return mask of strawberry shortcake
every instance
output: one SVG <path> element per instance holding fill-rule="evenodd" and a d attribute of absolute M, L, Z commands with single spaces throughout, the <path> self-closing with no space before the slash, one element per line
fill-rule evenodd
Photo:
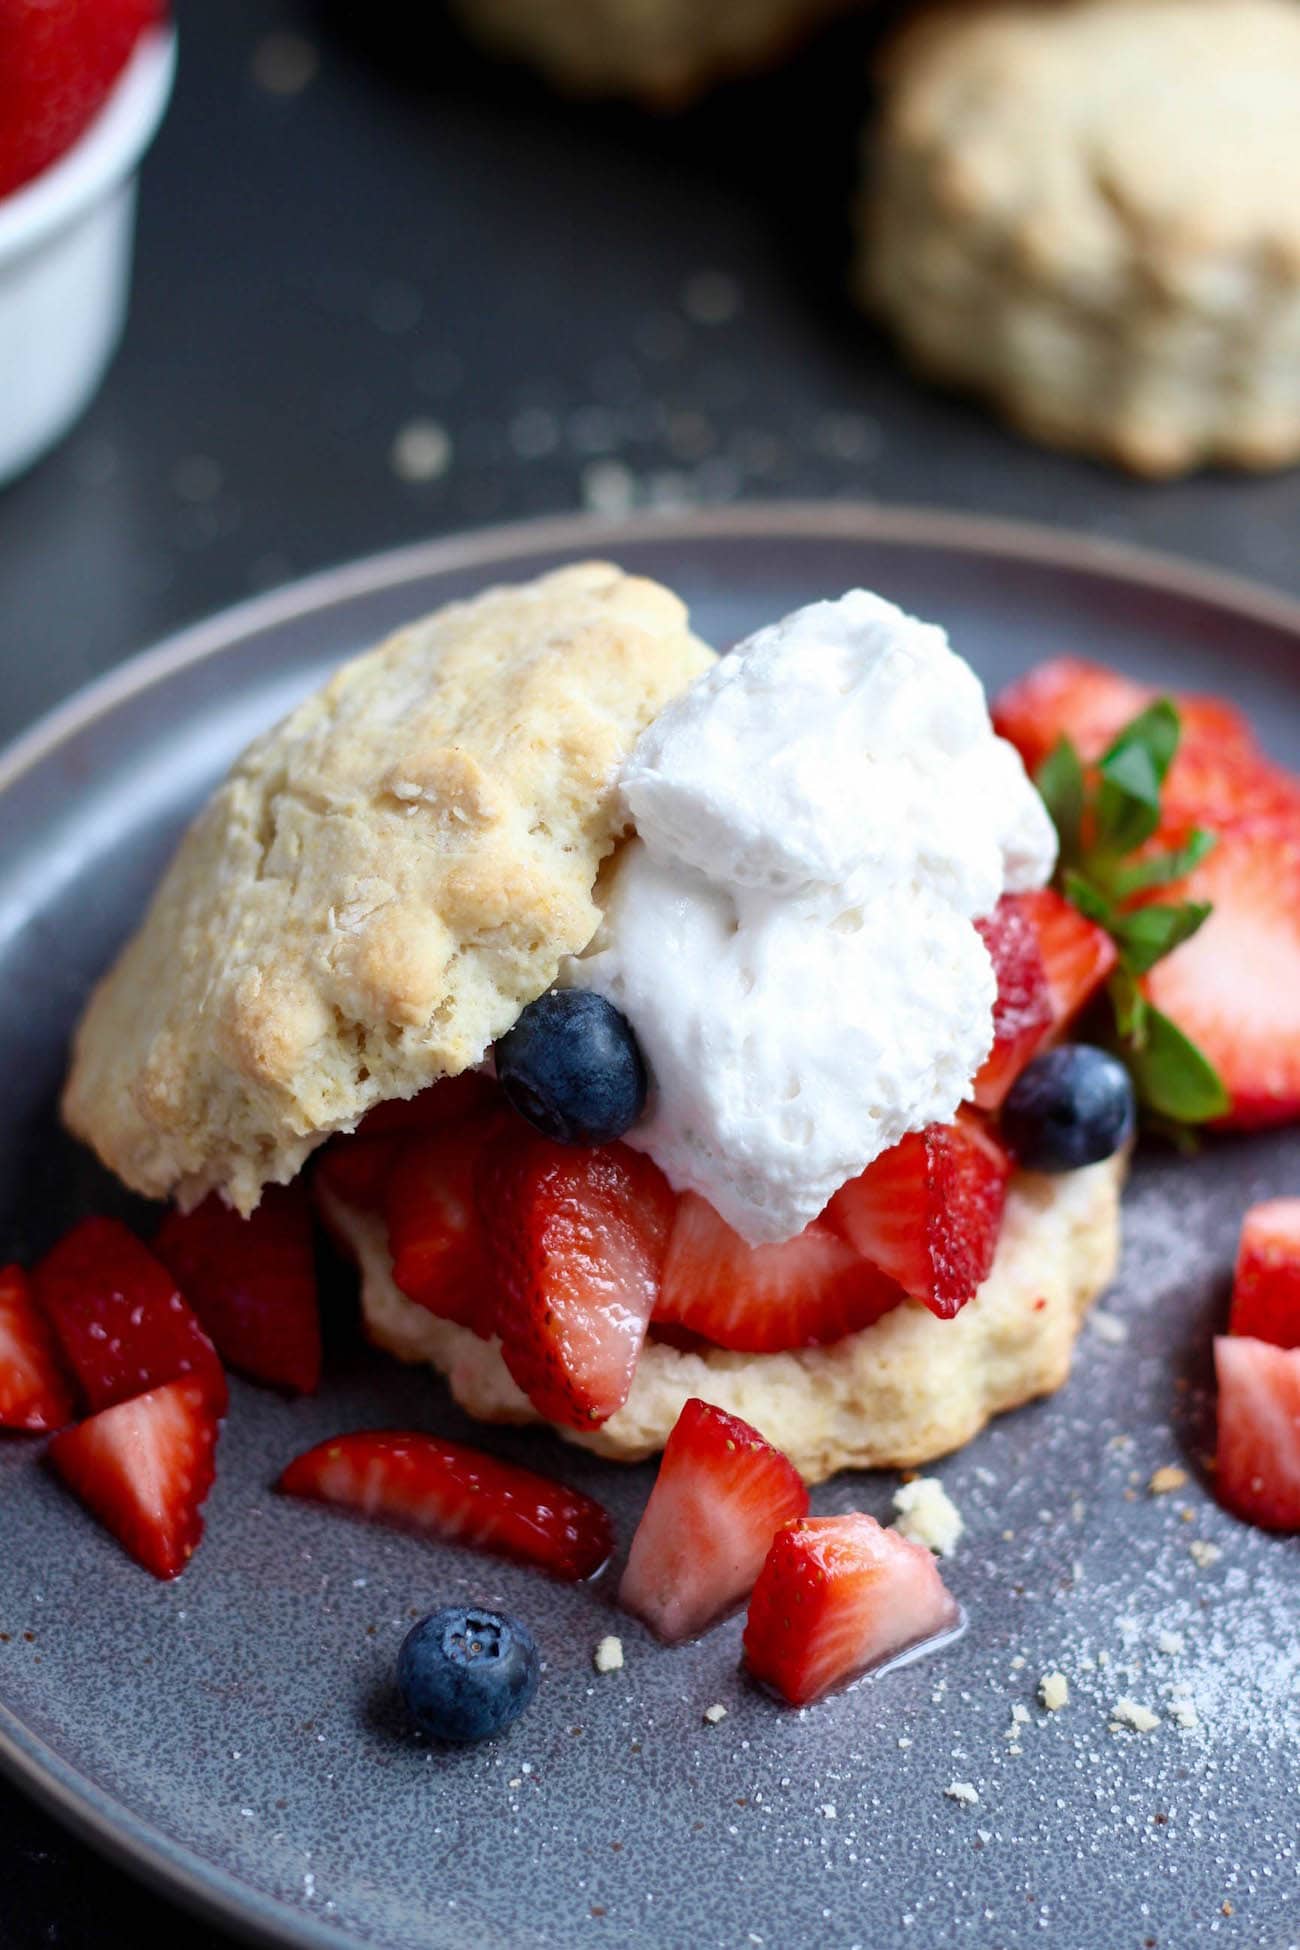
<path fill-rule="evenodd" d="M 578 566 L 447 608 L 355 660 L 244 756 L 186 837 L 139 932 L 94 996 L 80 1028 L 64 1105 L 69 1123 L 132 1188 L 192 1209 L 213 1194 L 244 1213 L 307 1167 L 322 1216 L 359 1263 L 369 1334 L 402 1359 L 432 1362 L 474 1416 L 544 1423 L 612 1458 L 637 1459 L 661 1449 L 689 1399 L 744 1417 L 813 1481 L 847 1465 L 914 1464 L 964 1443 L 990 1415 L 1060 1385 L 1081 1319 L 1116 1262 L 1120 1181 L 1134 1124 L 1133 1085 L 1114 1055 L 1067 1040 L 1071 1024 L 1116 969 L 1113 934 L 1053 887 L 1059 832 L 1014 747 L 994 731 L 979 682 L 939 629 L 862 590 L 799 611 L 714 659 L 669 591 L 602 565 Z"/>

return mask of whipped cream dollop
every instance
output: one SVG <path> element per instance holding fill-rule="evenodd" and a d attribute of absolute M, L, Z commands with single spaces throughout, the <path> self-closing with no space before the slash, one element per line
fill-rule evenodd
<path fill-rule="evenodd" d="M 791 1238 L 822 1210 L 836 1189 L 909 1132 L 952 1117 L 991 1047 L 996 978 L 975 921 L 991 912 L 1002 893 L 1044 886 L 1055 864 L 1055 832 L 1015 750 L 993 732 L 980 682 L 939 630 L 878 597 L 862 590 L 805 608 L 740 644 L 662 711 L 627 758 L 618 785 L 634 833 L 608 873 L 602 926 L 585 956 L 568 963 L 562 979 L 604 993 L 632 1022 L 653 1079 L 646 1115 L 625 1140 L 652 1156 L 676 1188 L 698 1191 L 753 1245 Z"/>

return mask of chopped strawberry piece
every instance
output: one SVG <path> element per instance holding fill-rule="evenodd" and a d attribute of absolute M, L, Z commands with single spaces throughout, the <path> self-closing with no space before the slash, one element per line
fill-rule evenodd
<path fill-rule="evenodd" d="M 314 1393 L 321 1373 L 321 1337 L 310 1210 L 303 1185 L 267 1187 L 252 1217 L 244 1219 L 213 1195 L 188 1214 L 169 1212 L 154 1242 L 154 1252 L 172 1274 L 224 1362 L 255 1381 L 294 1393 Z"/>
<path fill-rule="evenodd" d="M 718 1347 L 747 1352 L 774 1352 L 833 1342 L 870 1325 L 906 1297 L 899 1285 L 865 1260 L 840 1234 L 820 1220 L 789 1241 L 752 1247 L 701 1197 L 689 1192 L 680 1198 L 672 1226 L 654 1318 L 656 1325 L 683 1328 Z"/>
<path fill-rule="evenodd" d="M 1254 1338 L 1223 1336 L 1215 1340 L 1215 1363 L 1219 1389 L 1216 1487 L 1223 1502 L 1238 1515 L 1261 1528 L 1300 1532 L 1300 1348 L 1283 1349 Z"/>
<path fill-rule="evenodd" d="M 977 1114 L 962 1111 L 953 1125 L 935 1125 L 905 1138 L 837 1192 L 823 1216 L 862 1255 L 942 1319 L 952 1317 L 971 1299 L 993 1266 L 1012 1164 L 1008 1154 Z"/>
<path fill-rule="evenodd" d="M 1262 1340 L 1283 1348 L 1300 1348 L 1300 1198 L 1281 1198 L 1256 1205 L 1248 1212 L 1243 1227 L 1236 1265 L 1228 1333 Z"/>
<path fill-rule="evenodd" d="M 388 1182 L 402 1140 L 396 1137 L 368 1137 L 359 1133 L 333 1138 L 314 1159 L 312 1186 L 314 1194 L 324 1193 L 326 1201 L 332 1196 L 353 1209 L 382 1212 L 387 1194 Z M 317 1197 L 318 1209 L 326 1202 Z"/>
<path fill-rule="evenodd" d="M 189 1374 L 201 1379 L 217 1414 L 223 1413 L 228 1402 L 225 1375 L 215 1350 L 165 1266 L 118 1221 L 91 1217 L 65 1236 L 35 1269 L 36 1297 L 54 1328 L 66 1358 L 93 1412 L 101 1410 Z"/>
<path fill-rule="evenodd" d="M 55 1437 L 50 1447 L 50 1459 L 73 1491 L 138 1562 L 160 1579 L 171 1579 L 182 1571 L 199 1543 L 203 1527 L 200 1511 L 213 1482 L 218 1416 L 202 1379 L 175 1380 L 104 1410 Z"/>
<path fill-rule="evenodd" d="M 407 1297 L 437 1316 L 458 1322 L 487 1340 L 496 1332 L 497 1302 L 496 1278 L 488 1255 L 476 1197 L 477 1165 L 487 1146 L 507 1127 L 504 1114 L 491 1110 L 449 1127 L 404 1141 L 393 1164 L 384 1204 L 395 1283 Z"/>
<path fill-rule="evenodd" d="M 1156 693 L 1112 670 L 1071 657 L 1060 657 L 1036 666 L 997 695 L 990 709 L 996 731 L 1015 746 L 1031 776 L 1064 735 L 1069 737 L 1085 760 L 1098 759 L 1122 728 L 1145 708 Z"/>
<path fill-rule="evenodd" d="M 664 1177 L 649 1159 L 619 1143 L 591 1149 L 568 1147 L 528 1132 L 520 1123 L 486 1147 L 477 1175 L 479 1207 L 499 1297 L 498 1326 L 505 1362 L 513 1378 L 545 1418 L 574 1427 L 589 1428 L 602 1424 L 625 1403 L 659 1287 L 676 1200 Z"/>
<path fill-rule="evenodd" d="M 1035 935 L 1046 978 L 1052 1018 L 1052 1036 L 1058 1036 L 1070 1026 L 1112 972 L 1117 962 L 1117 947 L 1109 934 L 1082 914 L 1054 890 L 1046 889 L 1016 897 L 1023 913 Z"/>
<path fill-rule="evenodd" d="M 619 1604 L 645 1622 L 667 1644 L 694 1638 L 739 1606 L 751 1592 L 776 1531 L 785 1523 L 807 1513 L 808 1493 L 792 1463 L 746 1422 L 694 1397 L 686 1402 L 666 1444 L 656 1481 L 637 1529 L 619 1589 Z"/>
<path fill-rule="evenodd" d="M 0 7 L 0 196 L 30 180 L 70 148 L 91 122 L 126 63 L 140 34 L 164 14 L 159 0 L 17 0 L 5 0 Z"/>
<path fill-rule="evenodd" d="M 52 1331 L 34 1301 L 27 1276 L 19 1265 L 0 1268 L 0 1428 L 36 1432 L 60 1429 L 74 1418 L 75 1407 Z"/>
<path fill-rule="evenodd" d="M 1211 729 L 1189 729 L 1185 719 L 1183 737 L 1162 792 L 1160 825 L 1152 845 L 1163 848 L 1181 843 L 1195 826 L 1224 834 L 1238 827 L 1267 825 L 1300 826 L 1300 782 L 1265 757 L 1254 746 L 1216 736 Z"/>
<path fill-rule="evenodd" d="M 744 1636 L 745 1660 L 752 1674 L 794 1706 L 807 1705 L 909 1649 L 954 1630 L 960 1622 L 960 1610 L 946 1589 L 930 1552 L 860 1512 L 840 1516 L 798 1519 L 777 1532 L 762 1568 L 749 1607 Z"/>
<path fill-rule="evenodd" d="M 1295 821 L 1300 814 L 1300 784 L 1261 753 L 1246 720 L 1236 708 L 1222 700 L 1193 694 L 1175 693 L 1181 724 L 1180 742 L 1163 789 L 1157 845 L 1177 845 L 1194 825 L 1224 832 L 1241 823 L 1270 819 Z M 994 727 L 1017 747 L 1028 770 L 1033 773 L 1063 736 L 1068 736 L 1086 761 L 1096 761 L 1127 723 L 1163 693 L 1106 669 L 1070 657 L 1042 664 L 1002 692 L 993 705 Z"/>
<path fill-rule="evenodd" d="M 977 924 L 991 955 L 999 984 L 994 1013 L 994 1046 L 973 1085 L 972 1098 L 981 1109 L 999 1109 L 1013 1082 L 1034 1055 L 1069 1026 L 1111 973 L 1118 958 L 1113 938 L 1051 889 L 1003 897 L 992 917 Z"/>
<path fill-rule="evenodd" d="M 501 1094 L 494 1078 L 480 1071 L 466 1071 L 456 1076 L 440 1079 L 408 1099 L 393 1099 L 376 1105 L 362 1119 L 354 1136 L 365 1138 L 424 1134 L 462 1123 L 474 1113 L 502 1102 Z"/>
<path fill-rule="evenodd" d="M 1214 910 L 1196 935 L 1159 963 L 1144 980 L 1145 993 L 1194 1042 L 1216 1068 L 1232 1102 L 1223 1124 L 1243 1129 L 1278 1124 L 1300 1115 L 1300 826 L 1290 830 L 1244 829 L 1223 835 L 1214 851 L 1177 888 L 1178 899 L 1210 901 Z"/>
<path fill-rule="evenodd" d="M 606 1512 L 593 1500 L 550 1479 L 496 1459 L 470 1447 L 422 1433 L 377 1431 L 342 1435 L 321 1443 L 289 1463 L 277 1483 L 283 1493 L 348 1509 L 364 1517 L 414 1528 L 443 1540 L 535 1565 L 559 1578 L 577 1581 L 592 1577 L 612 1553 L 612 1529 Z"/>
<path fill-rule="evenodd" d="M 992 916 L 976 923 L 992 961 L 998 985 L 993 1017 L 994 1043 L 972 1086 L 972 1099 L 980 1108 L 992 1111 L 999 1107 L 1017 1076 L 1051 1033 L 1053 1014 L 1046 973 L 1035 932 L 1018 895 L 1005 895 Z"/>

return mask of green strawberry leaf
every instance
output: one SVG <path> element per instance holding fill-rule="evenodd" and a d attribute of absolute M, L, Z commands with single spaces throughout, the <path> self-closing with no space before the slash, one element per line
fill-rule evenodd
<path fill-rule="evenodd" d="M 1161 789 L 1180 736 L 1180 719 L 1170 700 L 1158 700 L 1123 729 L 1102 758 L 1098 767 L 1100 782 L 1095 805 L 1096 849 L 1104 855 L 1121 855 L 1133 851 L 1151 837 L 1159 825 Z"/>
<path fill-rule="evenodd" d="M 1070 903 L 1087 918 L 1113 933 L 1121 919 L 1109 898 L 1084 875 L 1068 869 L 1063 876 L 1063 890 Z"/>
<path fill-rule="evenodd" d="M 1037 769 L 1034 781 L 1056 828 L 1061 862 L 1070 864 L 1078 861 L 1082 842 L 1082 826 L 1086 796 L 1084 770 L 1077 750 L 1069 738 L 1063 736 Z"/>
<path fill-rule="evenodd" d="M 1198 931 L 1211 912 L 1210 903 L 1190 902 L 1178 905 L 1153 904 L 1118 917 L 1111 930 L 1118 945 L 1125 968 L 1135 974 L 1143 974 Z"/>
<path fill-rule="evenodd" d="M 1117 1033 L 1122 1043 L 1140 1047 L 1145 1041 L 1146 1019 L 1149 1006 L 1134 975 L 1121 966 L 1112 975 L 1108 984 L 1108 993 L 1114 1013 Z"/>
<path fill-rule="evenodd" d="M 1158 902 L 1135 909 L 1128 904 L 1139 894 L 1175 885 L 1206 858 L 1216 843 L 1216 835 L 1197 827 L 1178 847 L 1124 863 L 1159 830 L 1162 790 L 1182 734 L 1179 713 L 1171 699 L 1159 699 L 1122 729 L 1094 768 L 1086 769 L 1074 744 L 1063 736 L 1037 770 L 1035 781 L 1056 827 L 1059 845 L 1057 884 L 1073 906 L 1112 936 L 1121 958 L 1107 985 L 1117 1044 L 1131 1071 L 1148 1122 L 1176 1132 L 1219 1116 L 1229 1108 L 1229 1096 L 1209 1060 L 1142 992 L 1140 978 L 1200 928 L 1212 910 L 1205 902 Z"/>
<path fill-rule="evenodd" d="M 1214 1067 L 1170 1018 L 1148 1003 L 1145 1012 L 1145 1034 L 1141 1046 L 1130 1044 L 1125 1053 L 1142 1103 L 1159 1115 L 1182 1124 L 1201 1124 L 1229 1111 L 1230 1099 Z"/>
<path fill-rule="evenodd" d="M 1150 857 L 1133 868 L 1115 870 L 1109 883 L 1116 899 L 1125 900 L 1140 892 L 1169 885 L 1187 876 L 1212 852 L 1218 843 L 1218 836 L 1205 829 L 1195 827 L 1182 847 Z"/>

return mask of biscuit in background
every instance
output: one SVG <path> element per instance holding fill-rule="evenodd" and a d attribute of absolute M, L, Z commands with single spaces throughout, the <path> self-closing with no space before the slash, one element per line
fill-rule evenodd
<path fill-rule="evenodd" d="M 864 4 L 864 0 L 455 0 L 456 9 L 468 28 L 495 52 L 537 66 L 556 87 L 578 95 L 629 96 L 659 110 L 680 108 L 717 81 L 773 64 L 822 22 Z"/>
<path fill-rule="evenodd" d="M 867 136 L 868 180 L 861 199 L 855 289 L 925 373 L 984 394 L 1030 435 L 1158 478 L 1212 462 L 1267 469 L 1300 459 L 1300 7 L 1295 0 L 949 0 L 909 20 L 881 57 L 881 121 Z"/>

